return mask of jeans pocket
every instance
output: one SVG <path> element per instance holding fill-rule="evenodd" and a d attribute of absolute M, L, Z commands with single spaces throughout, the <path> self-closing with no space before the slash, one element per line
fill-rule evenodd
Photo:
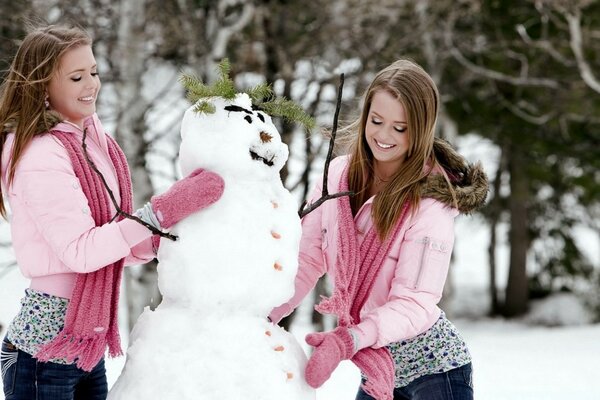
<path fill-rule="evenodd" d="M 15 384 L 18 354 L 18 350 L 5 338 L 2 343 L 0 355 L 1 376 L 2 376 L 4 396 L 7 396 L 13 394 L 15 388 Z"/>

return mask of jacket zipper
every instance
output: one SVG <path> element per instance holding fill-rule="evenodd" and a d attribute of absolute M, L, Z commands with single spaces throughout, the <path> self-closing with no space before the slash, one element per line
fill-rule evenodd
<path fill-rule="evenodd" d="M 424 266 L 426 261 L 427 251 L 430 242 L 430 238 L 429 237 L 425 237 L 419 242 L 423 243 L 423 248 L 420 261 L 418 272 L 418 274 L 413 288 L 416 289 L 420 286 L 420 283 L 422 278 Z"/>

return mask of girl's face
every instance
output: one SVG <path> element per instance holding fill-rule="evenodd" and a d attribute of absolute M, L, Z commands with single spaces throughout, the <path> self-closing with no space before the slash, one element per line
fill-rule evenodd
<path fill-rule="evenodd" d="M 373 96 L 365 129 L 365 136 L 369 147 L 374 157 L 374 162 L 376 170 L 381 174 L 380 178 L 388 178 L 395 172 L 406 158 L 409 143 L 406 114 L 402 104 L 386 90 L 379 90 Z"/>
<path fill-rule="evenodd" d="M 84 119 L 92 115 L 96 110 L 96 98 L 101 86 L 96 63 L 91 46 L 83 45 L 67 51 L 60 59 L 58 69 L 52 77 L 48 86 L 48 97 L 50 108 L 58 112 L 68 121 L 82 128 Z"/>

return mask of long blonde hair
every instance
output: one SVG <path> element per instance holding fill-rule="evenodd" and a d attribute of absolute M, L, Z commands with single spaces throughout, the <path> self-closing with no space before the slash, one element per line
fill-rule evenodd
<path fill-rule="evenodd" d="M 6 78 L 0 87 L 0 158 L 5 144 L 8 133 L 15 132 L 15 137 L 9 164 L 7 184 L 11 184 L 14 178 L 16 166 L 27 146 L 35 135 L 50 130 L 55 122 L 62 118 L 57 114 L 46 110 L 47 87 L 52 77 L 57 71 L 62 56 L 68 51 L 79 46 L 92 44 L 92 39 L 84 30 L 75 27 L 57 26 L 52 25 L 35 29 L 26 36 L 18 49 L 10 67 Z M 6 211 L 0 190 L 0 215 L 6 218 Z"/>
<path fill-rule="evenodd" d="M 405 202 L 409 203 L 409 208 L 413 213 L 417 210 L 420 199 L 420 182 L 431 170 L 439 165 L 433 153 L 434 134 L 439 106 L 439 94 L 436 86 L 431 77 L 418 65 L 411 61 L 402 59 L 393 63 L 378 73 L 364 94 L 361 116 L 347 129 L 352 129 L 357 133 L 351 149 L 351 163 L 349 167 L 349 189 L 357 194 L 350 199 L 354 215 L 369 197 L 369 186 L 374 179 L 374 158 L 365 138 L 365 128 L 374 94 L 379 91 L 386 91 L 400 101 L 406 113 L 409 139 L 408 149 L 405 161 L 374 199 L 372 210 L 372 217 L 380 238 L 386 238 L 400 217 Z"/>

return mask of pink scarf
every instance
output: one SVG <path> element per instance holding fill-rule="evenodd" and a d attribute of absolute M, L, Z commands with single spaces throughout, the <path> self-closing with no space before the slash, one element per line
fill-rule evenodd
<path fill-rule="evenodd" d="M 64 327 L 57 337 L 42 347 L 35 356 L 39 361 L 48 361 L 55 358 L 65 358 L 70 362 L 76 360 L 77 366 L 86 371 L 91 371 L 104 355 L 107 344 L 111 358 L 122 354 L 117 319 L 120 283 L 124 258 L 110 265 L 88 274 L 78 274 L 75 286 L 67 310 Z M 89 166 L 82 151 L 82 144 L 75 134 L 57 131 L 52 131 L 53 136 L 61 141 L 68 153 L 76 176 L 87 199 L 96 226 L 100 226 L 112 220 L 109 195 L 104 186 L 99 175 Z M 132 209 L 132 196 L 131 181 L 125 156 L 114 139 L 106 135 L 109 155 L 117 174 L 121 199 L 121 209 L 129 214 Z"/>
<path fill-rule="evenodd" d="M 369 229 L 360 247 L 348 196 L 344 196 L 337 199 L 338 205 L 338 233 L 337 240 L 338 250 L 335 271 L 335 287 L 332 296 L 323 300 L 315 308 L 322 313 L 337 314 L 339 326 L 352 327 L 360 322 L 360 312 L 371 291 L 376 278 L 383 264 L 390 246 L 396 238 L 407 216 L 408 204 L 405 204 L 400 218 L 389 237 L 382 244 L 374 226 Z M 359 351 L 352 357 L 352 361 L 359 367 L 366 377 L 366 381 L 363 387 L 368 394 L 379 400 L 392 400 L 395 376 L 394 365 L 391 355 L 385 347 L 377 349 L 368 347 Z M 348 165 L 342 173 L 339 185 L 339 191 L 348 191 Z"/>

